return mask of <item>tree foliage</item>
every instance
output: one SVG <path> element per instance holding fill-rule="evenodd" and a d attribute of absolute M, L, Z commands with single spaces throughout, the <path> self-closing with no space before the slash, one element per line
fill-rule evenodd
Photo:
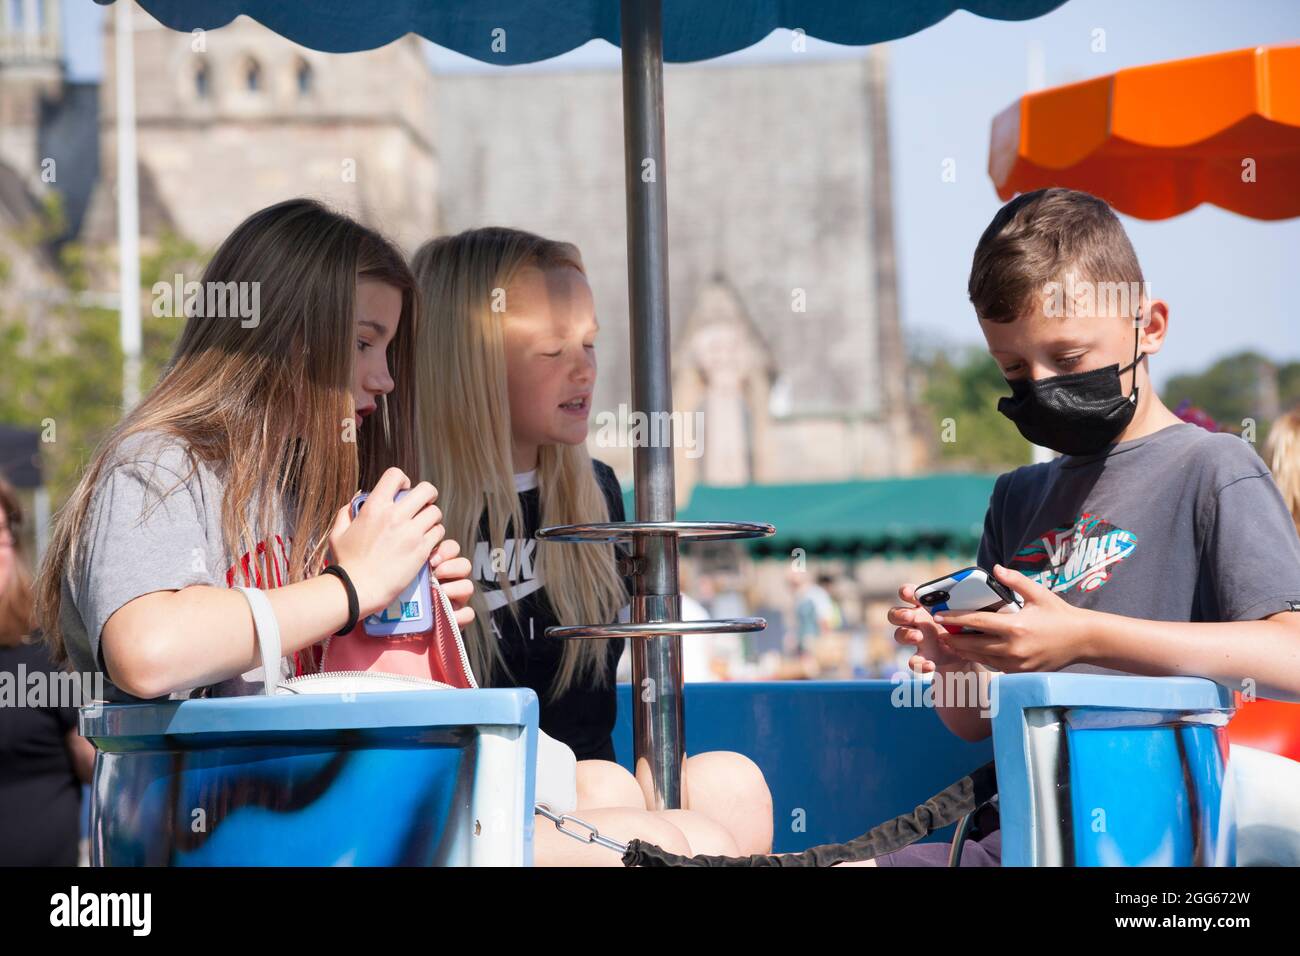
<path fill-rule="evenodd" d="M 968 346 L 936 353 L 919 363 L 924 382 L 922 397 L 925 423 L 932 436 L 940 461 L 947 467 L 986 470 L 1006 470 L 1032 461 L 1032 447 L 1019 433 L 1014 424 L 997 410 L 998 399 L 1010 393 L 999 367 L 981 347 Z"/>
<path fill-rule="evenodd" d="M 0 422 L 38 432 L 42 438 L 42 468 L 53 506 L 57 508 L 71 491 L 93 450 L 122 415 L 123 356 L 117 311 L 103 306 L 103 296 L 88 295 L 94 272 L 92 251 L 77 243 L 67 243 L 59 250 L 57 284 L 48 307 L 42 306 L 40 322 L 0 313 Z M 194 244 L 174 236 L 164 236 L 152 243 L 150 251 L 141 259 L 142 321 L 141 392 L 147 392 L 166 364 L 184 319 L 154 317 L 150 311 L 151 289 L 156 280 L 169 281 L 175 271 L 193 275 L 202 258 Z M 57 206 L 47 214 L 41 229 L 28 224 L 10 233 L 12 240 L 33 251 L 59 228 Z M 12 270 L 0 267 L 0 287 L 12 282 Z"/>

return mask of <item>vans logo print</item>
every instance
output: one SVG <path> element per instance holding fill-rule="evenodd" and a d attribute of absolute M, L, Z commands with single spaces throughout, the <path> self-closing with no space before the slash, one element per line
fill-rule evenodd
<path fill-rule="evenodd" d="M 1072 524 L 1052 529 L 1018 551 L 1009 564 L 1032 579 L 1056 592 L 1063 592 L 1076 589 L 1081 592 L 1090 592 L 1102 586 L 1109 580 L 1115 566 L 1131 554 L 1137 544 L 1137 536 L 1132 532 L 1115 526 L 1095 515 L 1083 514 Z"/>

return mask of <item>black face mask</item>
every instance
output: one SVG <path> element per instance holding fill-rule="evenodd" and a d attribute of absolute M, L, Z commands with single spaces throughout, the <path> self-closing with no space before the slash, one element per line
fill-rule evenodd
<path fill-rule="evenodd" d="M 1139 390 L 1136 385 L 1136 366 L 1139 360 L 1140 330 L 1135 336 L 1135 360 L 1122 369 L 1116 364 L 1085 372 L 1065 374 L 1035 381 L 1025 379 L 1008 382 L 1013 395 L 999 399 L 998 410 L 1015 424 L 1023 436 L 1032 443 L 1069 455 L 1088 455 L 1098 453 L 1114 442 L 1133 418 L 1137 405 Z M 1120 376 L 1130 369 L 1134 370 L 1131 393 L 1124 396 Z"/>

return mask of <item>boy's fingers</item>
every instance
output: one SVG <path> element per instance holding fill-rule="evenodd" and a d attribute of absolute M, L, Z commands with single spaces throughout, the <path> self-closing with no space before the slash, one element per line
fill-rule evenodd
<path fill-rule="evenodd" d="M 977 611 L 961 612 L 949 611 L 936 615 L 935 622 L 942 625 L 967 627 L 986 634 L 1001 635 L 1009 634 L 1016 623 L 1013 615 Z"/>
<path fill-rule="evenodd" d="M 915 598 L 915 590 L 912 585 L 904 584 L 899 589 L 898 594 L 900 599 L 907 604 L 914 606 L 919 605 Z"/>
<path fill-rule="evenodd" d="M 909 667 L 914 673 L 921 674 L 932 672 L 935 668 L 935 664 L 928 659 L 918 654 L 911 657 L 908 662 Z"/>
<path fill-rule="evenodd" d="M 970 634 L 952 635 L 949 647 L 950 651 L 964 660 L 988 663 L 996 659 L 1001 659 L 999 652 L 1005 646 L 1000 639 L 990 635 Z"/>
<path fill-rule="evenodd" d="M 896 643 L 905 644 L 918 644 L 922 641 L 924 636 L 921 631 L 914 628 L 901 627 L 896 629 L 894 638 Z"/>
<path fill-rule="evenodd" d="M 948 643 L 955 650 L 964 648 L 969 651 L 976 651 L 982 654 L 1000 654 L 1006 650 L 1006 641 L 998 635 L 979 633 L 951 634 Z"/>
<path fill-rule="evenodd" d="M 910 607 L 892 607 L 887 614 L 887 620 L 892 624 L 896 626 L 905 626 L 915 624 L 914 613 L 914 609 Z"/>
<path fill-rule="evenodd" d="M 1042 585 L 1032 580 L 1018 571 L 995 563 L 993 570 L 995 579 L 1009 587 L 1016 593 L 1027 600 L 1051 596 L 1052 592 Z"/>

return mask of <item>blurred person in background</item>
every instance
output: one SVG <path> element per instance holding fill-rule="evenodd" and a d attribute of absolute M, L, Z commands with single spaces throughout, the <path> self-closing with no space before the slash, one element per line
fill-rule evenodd
<path fill-rule="evenodd" d="M 1271 471 L 1275 482 L 1298 530 L 1300 530 L 1300 406 L 1282 415 L 1275 421 L 1265 444 L 1263 457 Z"/>
<path fill-rule="evenodd" d="M 717 634 L 713 635 L 683 636 L 681 642 L 682 675 L 684 683 L 695 683 L 736 680 L 743 676 L 744 664 L 743 646 L 740 634 Z M 723 616 L 712 605 L 717 593 L 714 578 L 702 574 L 693 588 L 690 572 L 683 566 L 680 571 L 680 601 L 681 621 L 706 620 Z M 631 682 L 631 641 L 623 649 L 618 665 L 617 681 Z M 699 595 L 699 599 L 691 596 L 690 589 Z"/>
<path fill-rule="evenodd" d="M 817 577 L 816 589 L 822 595 L 818 621 L 819 629 L 812 641 L 810 649 L 816 664 L 818 675 L 824 679 L 848 677 L 848 636 L 844 630 L 844 612 L 834 593 L 836 579 L 829 573 L 820 573 Z"/>
<path fill-rule="evenodd" d="M 51 699 L 60 686 L 76 686 L 59 680 L 46 646 L 33 631 L 32 579 L 21 544 L 22 511 L 13 487 L 0 478 L 0 866 L 74 866 L 78 864 L 81 786 L 91 780 L 95 748 L 78 734 L 76 702 Z M 32 675 L 43 674 L 46 693 L 28 699 Z"/>
<path fill-rule="evenodd" d="M 821 637 L 833 629 L 836 618 L 836 609 L 830 596 L 820 582 L 826 575 L 815 576 L 806 569 L 791 567 L 787 579 L 793 593 L 793 612 L 794 626 L 786 635 L 784 650 L 789 659 L 778 677 L 785 679 L 811 678 L 818 676 L 820 669 L 814 654 L 814 648 Z"/>

